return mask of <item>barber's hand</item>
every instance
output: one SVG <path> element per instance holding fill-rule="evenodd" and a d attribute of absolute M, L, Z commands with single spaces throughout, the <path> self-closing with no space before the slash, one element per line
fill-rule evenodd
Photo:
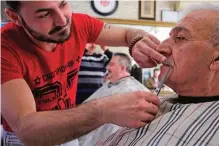
<path fill-rule="evenodd" d="M 102 114 L 102 118 L 104 121 L 104 123 L 113 123 L 124 127 L 137 128 L 141 127 L 145 125 L 154 119 L 158 111 L 159 101 L 158 97 L 150 93 L 146 92 L 137 91 L 135 92 L 131 92 L 117 95 L 103 98 L 103 105 L 102 110 L 103 108 Z"/>
<path fill-rule="evenodd" d="M 105 46 L 100 46 L 103 51 L 105 52 L 108 48 Z"/>
<path fill-rule="evenodd" d="M 144 35 L 144 38 L 139 41 L 133 46 L 132 51 L 132 55 L 134 59 L 142 68 L 146 67 L 148 68 L 157 66 L 158 63 L 164 62 L 167 58 L 156 51 L 156 49 L 160 43 L 160 42 L 157 38 L 152 35 L 145 32 L 143 35 Z"/>

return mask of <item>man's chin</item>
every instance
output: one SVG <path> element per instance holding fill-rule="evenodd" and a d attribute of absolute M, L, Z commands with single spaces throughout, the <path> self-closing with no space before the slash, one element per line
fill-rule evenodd
<path fill-rule="evenodd" d="M 62 43 L 68 40 L 70 36 L 68 36 L 59 40 L 58 39 L 58 43 Z"/>
<path fill-rule="evenodd" d="M 65 35 L 56 39 L 55 38 L 53 42 L 56 43 L 62 43 L 66 41 L 70 38 L 70 34 L 66 35 Z"/>
<path fill-rule="evenodd" d="M 70 28 L 68 29 L 63 31 L 58 33 L 58 34 L 55 35 L 57 36 L 52 36 L 50 37 L 55 37 L 58 39 L 56 39 L 58 43 L 62 43 L 70 38 L 71 32 Z"/>

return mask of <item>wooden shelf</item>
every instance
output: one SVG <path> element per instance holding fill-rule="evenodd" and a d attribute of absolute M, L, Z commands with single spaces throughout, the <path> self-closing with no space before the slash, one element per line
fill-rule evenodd
<path fill-rule="evenodd" d="M 119 19 L 103 18 L 97 18 L 107 23 L 114 24 L 123 24 L 134 25 L 147 26 L 151 26 L 166 27 L 174 27 L 176 23 L 164 22 L 158 21 L 142 20 L 131 20 Z"/>

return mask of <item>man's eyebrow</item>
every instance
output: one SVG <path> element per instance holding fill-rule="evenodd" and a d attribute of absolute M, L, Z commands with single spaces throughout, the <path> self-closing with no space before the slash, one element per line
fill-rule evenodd
<path fill-rule="evenodd" d="M 65 0 L 62 0 L 59 5 L 60 8 L 65 2 Z"/>
<path fill-rule="evenodd" d="M 40 8 L 42 9 L 38 9 L 34 12 L 37 13 L 50 11 L 53 9 L 51 8 Z M 59 7 L 61 7 L 65 1 L 66 0 L 64 0 L 60 2 Z"/>
<path fill-rule="evenodd" d="M 174 27 L 171 31 L 170 34 L 174 33 L 172 32 L 176 32 L 185 31 L 186 32 L 191 36 L 189 29 L 185 28 L 187 27 L 180 26 L 176 26 L 178 27 Z"/>
<path fill-rule="evenodd" d="M 36 13 L 45 12 L 51 11 L 51 8 L 43 8 L 42 9 L 38 9 L 34 12 Z"/>

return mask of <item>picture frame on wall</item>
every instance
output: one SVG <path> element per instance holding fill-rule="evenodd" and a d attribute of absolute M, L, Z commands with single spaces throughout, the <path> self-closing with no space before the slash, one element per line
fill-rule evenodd
<path fill-rule="evenodd" d="M 155 20 L 156 16 L 156 0 L 139 0 L 139 19 L 154 20 Z"/>
<path fill-rule="evenodd" d="M 119 1 L 117 0 L 91 0 L 91 7 L 94 11 L 95 12 L 100 15 L 104 16 L 108 16 L 113 14 L 118 9 Z"/>

